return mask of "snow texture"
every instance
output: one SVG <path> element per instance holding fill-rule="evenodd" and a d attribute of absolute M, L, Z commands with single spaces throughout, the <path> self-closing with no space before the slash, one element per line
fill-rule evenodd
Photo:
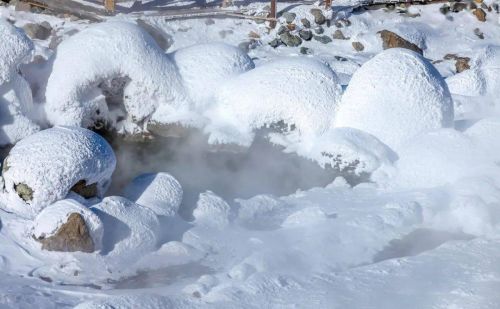
<path fill-rule="evenodd" d="M 165 216 L 174 216 L 177 212 L 182 201 L 183 191 L 179 182 L 171 175 L 167 173 L 160 173 L 154 174 L 144 174 L 137 177 L 124 189 L 124 196 L 132 201 L 153 211 L 158 215 Z"/>
<path fill-rule="evenodd" d="M 3 19 L 0 19 L 0 33 L 2 37 L 2 43 L 0 46 L 0 85 L 10 81 L 13 75 L 17 74 L 17 71 L 21 62 L 31 55 L 34 48 L 33 42 L 19 29 L 10 24 L 9 22 Z"/>
<path fill-rule="evenodd" d="M 56 233 L 62 225 L 66 223 L 69 216 L 74 213 L 80 214 L 84 220 L 94 244 L 96 250 L 101 249 L 103 234 L 103 224 L 96 214 L 95 214 L 85 206 L 74 200 L 66 199 L 57 202 L 43 209 L 37 216 L 34 221 L 33 236 L 37 238 L 43 237 L 44 238 L 49 237 Z"/>
<path fill-rule="evenodd" d="M 131 81 L 124 87 L 124 104 L 128 121 L 134 123 L 139 123 L 148 118 L 156 109 L 160 105 L 169 112 L 174 112 L 181 106 L 186 108 L 185 95 L 181 79 L 175 66 L 157 45 L 152 37 L 135 24 L 126 22 L 104 22 L 92 26 L 63 41 L 58 48 L 53 67 L 53 71 L 48 81 L 46 95 L 47 103 L 46 108 L 49 121 L 56 125 L 68 125 L 90 127 L 99 119 L 113 121 L 108 114 L 108 108 L 102 95 L 102 91 L 97 88 L 100 83 L 120 77 L 128 77 Z"/>
<path fill-rule="evenodd" d="M 209 142 L 215 144 L 233 143 L 244 146 L 248 146 L 252 143 L 255 130 L 283 121 L 291 130 L 293 126 L 303 136 L 314 136 L 323 133 L 330 127 L 337 103 L 340 99 L 341 89 L 336 75 L 327 65 L 315 60 L 302 57 L 298 58 L 286 58 L 270 62 L 244 73 L 222 85 L 215 96 L 216 100 L 214 108 L 209 112 L 212 122 L 207 129 L 210 134 Z"/>
<path fill-rule="evenodd" d="M 210 191 L 208 191 L 200 194 L 199 199 L 193 212 L 193 217 L 194 215 L 196 225 L 204 225 L 213 227 L 224 228 L 229 222 L 230 206 L 221 198 Z"/>
<path fill-rule="evenodd" d="M 106 190 L 115 167 L 116 161 L 113 151 L 107 142 L 97 134 L 87 129 L 71 127 L 55 127 L 32 135 L 19 142 L 13 147 L 5 161 L 4 173 L 5 187 L 11 199 L 18 201 L 22 201 L 15 188 L 18 184 L 26 184 L 32 191 L 32 199 L 22 207 L 17 207 L 12 211 L 28 216 L 34 216 L 43 208 L 57 201 L 66 197 L 72 187 L 81 180 L 85 180 L 87 185 L 97 184 L 98 195 L 102 195 Z"/>
<path fill-rule="evenodd" d="M 452 100 L 447 86 L 438 71 L 426 60 L 416 53 L 405 49 L 388 49 L 365 63 L 353 76 L 343 96 L 335 118 L 335 127 L 350 127 L 359 129 L 374 135 L 386 144 L 397 151 L 405 142 L 422 133 L 445 127 L 451 127 L 454 118 Z"/>

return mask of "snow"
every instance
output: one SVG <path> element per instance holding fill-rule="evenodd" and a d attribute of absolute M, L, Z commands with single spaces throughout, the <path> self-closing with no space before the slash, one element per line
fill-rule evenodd
<path fill-rule="evenodd" d="M 48 121 L 55 125 L 65 125 L 91 127 L 99 119 L 113 123 L 118 120 L 113 118 L 110 109 L 107 105 L 98 86 L 101 82 L 106 81 L 119 77 L 127 77 L 131 79 L 124 89 L 124 105 L 128 122 L 139 124 L 145 120 L 161 105 L 171 113 L 177 112 L 176 108 L 187 108 L 184 88 L 176 67 L 157 45 L 151 37 L 139 27 L 131 23 L 125 22 L 107 22 L 94 25 L 63 41 L 58 48 L 51 75 L 48 81 L 46 93 L 46 105 Z M 134 130 L 142 130 L 141 126 L 137 128 L 133 126 Z"/>
<path fill-rule="evenodd" d="M 283 121 L 291 129 L 294 125 L 302 136 L 312 136 L 322 134 L 330 127 L 336 106 L 340 98 L 341 90 L 337 76 L 328 66 L 318 61 L 302 57 L 282 59 L 267 63 L 224 83 L 216 94 L 214 108 L 208 112 L 212 122 L 205 130 L 210 133 L 209 143 L 216 144 L 232 143 L 248 147 L 252 142 L 256 130 Z"/>
<path fill-rule="evenodd" d="M 206 225 L 216 227 L 223 228 L 228 225 L 229 221 L 230 210 L 230 206 L 221 198 L 210 191 L 206 191 L 208 192 L 201 193 L 196 207 L 193 211 L 193 215 L 195 219 L 195 225 Z"/>
<path fill-rule="evenodd" d="M 116 164 L 114 153 L 108 143 L 100 136 L 86 129 L 71 127 L 54 127 L 29 136 L 16 144 L 12 149 L 6 159 L 3 176 L 8 199 L 18 203 L 7 204 L 9 209 L 25 216 L 34 216 L 47 206 L 66 197 L 72 187 L 81 180 L 85 180 L 87 185 L 97 184 L 98 194 L 103 195 L 108 185 Z M 20 184 L 24 184 L 32 189 L 32 200 L 23 202 L 16 192 L 15 187 Z"/>
<path fill-rule="evenodd" d="M 159 173 L 155 174 L 146 174 L 136 177 L 124 190 L 124 196 L 134 202 L 140 205 L 148 208 L 154 211 L 157 215 L 166 216 L 174 216 L 177 212 L 182 201 L 183 191 L 179 182 L 171 175 L 167 173 Z"/>
<path fill-rule="evenodd" d="M 95 214 L 85 206 L 74 200 L 66 199 L 57 202 L 43 209 L 37 216 L 34 221 L 33 234 L 34 238 L 45 238 L 54 235 L 62 225 L 66 223 L 69 216 L 74 213 L 80 214 L 84 220 L 94 244 L 95 249 L 99 250 L 101 247 L 103 235 L 103 224 L 96 214 Z"/>
<path fill-rule="evenodd" d="M 453 126 L 453 103 L 447 86 L 437 70 L 426 60 L 416 53 L 405 49 L 389 49 L 379 54 L 364 64 L 353 76 L 343 96 L 335 117 L 335 126 L 356 128 L 372 134 L 393 149 L 397 150 L 403 146 L 405 142 L 422 133 L 445 127 Z"/>
<path fill-rule="evenodd" d="M 2 44 L 0 47 L 0 85 L 10 81 L 13 75 L 17 74 L 17 71 L 21 62 L 31 55 L 34 48 L 33 42 L 19 29 L 13 26 L 6 20 L 0 18 L 0 32 L 2 36 Z"/>

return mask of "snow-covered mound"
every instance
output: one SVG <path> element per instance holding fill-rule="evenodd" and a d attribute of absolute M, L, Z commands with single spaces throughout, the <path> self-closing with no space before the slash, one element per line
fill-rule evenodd
<path fill-rule="evenodd" d="M 180 105 L 185 106 L 185 93 L 180 76 L 175 66 L 157 45 L 152 37 L 135 24 L 124 22 L 104 22 L 92 26 L 62 42 L 58 48 L 52 72 L 48 82 L 46 94 L 48 119 L 52 124 L 91 127 L 97 119 L 112 122 L 117 121 L 112 116 L 102 94 L 102 90 L 98 86 L 102 83 L 117 78 L 128 78 L 129 82 L 125 86 L 123 96 L 123 102 L 126 115 L 114 115 L 118 118 L 125 117 L 129 122 L 140 123 L 152 114 L 161 103 L 170 112 L 175 112 Z"/>
<path fill-rule="evenodd" d="M 63 199 L 72 190 L 83 195 L 92 190 L 98 196 L 102 195 L 106 190 L 115 167 L 116 161 L 113 151 L 107 142 L 97 134 L 87 129 L 71 127 L 55 127 L 40 132 L 23 139 L 14 146 L 5 160 L 3 168 L 3 177 L 5 181 L 5 188 L 10 198 L 15 201 L 22 202 L 23 207 L 13 207 L 15 212 L 30 216 L 35 215 L 42 209 L 58 200 Z"/>
<path fill-rule="evenodd" d="M 33 236 L 38 239 L 41 238 L 46 238 L 51 236 L 58 231 L 61 226 L 67 222 L 68 218 L 72 213 L 76 213 L 80 214 L 85 222 L 94 245 L 95 250 L 99 250 L 101 248 L 103 235 L 103 225 L 98 216 L 85 206 L 74 200 L 66 199 L 57 202 L 43 209 L 37 216 L 34 221 Z"/>
<path fill-rule="evenodd" d="M 0 146 L 14 143 L 23 138 L 40 130 L 39 126 L 29 118 L 33 108 L 32 95 L 29 85 L 23 77 L 18 73 L 21 62 L 30 56 L 34 48 L 32 41 L 20 30 L 13 26 L 5 20 L 0 19 L 0 35 L 2 39 L 0 46 Z"/>
<path fill-rule="evenodd" d="M 198 107 L 210 103 L 216 90 L 234 76 L 238 75 L 256 67 L 250 57 L 243 51 L 239 48 L 222 43 L 211 43 L 207 44 L 198 44 L 175 51 L 171 56 L 178 68 L 187 90 L 191 98 Z"/>
<path fill-rule="evenodd" d="M 229 204 L 220 197 L 210 191 L 206 191 L 208 192 L 201 193 L 197 202 L 197 205 L 193 212 L 193 217 L 194 215 L 196 225 L 202 225 L 219 228 L 223 228 L 229 224 L 229 220 L 230 208 Z"/>
<path fill-rule="evenodd" d="M 209 113 L 212 123 L 206 128 L 210 134 L 209 142 L 215 144 L 233 143 L 244 146 L 249 146 L 252 142 L 254 135 L 254 130 L 282 122 L 287 125 L 290 130 L 296 129 L 300 134 L 313 136 L 323 133 L 330 127 L 336 106 L 340 98 L 341 90 L 337 76 L 328 66 L 320 62 L 307 58 L 287 58 L 270 62 L 238 76 L 222 85 L 216 94 L 215 106 Z"/>
<path fill-rule="evenodd" d="M 134 202 L 140 205 L 152 209 L 157 215 L 170 216 L 174 216 L 177 212 L 182 201 L 183 193 L 181 185 L 174 177 L 167 173 L 160 173 L 154 174 L 144 174 L 137 177 L 124 189 L 124 196 Z"/>
<path fill-rule="evenodd" d="M 453 103 L 447 86 L 440 74 L 429 62 L 416 53 L 405 49 L 389 49 L 379 54 L 367 62 L 355 72 L 343 96 L 335 117 L 335 126 L 356 128 L 372 134 L 393 149 L 398 150 L 400 146 L 420 133 L 452 125 L 454 117 L 453 110 Z"/>
<path fill-rule="evenodd" d="M 103 309 L 107 308 L 134 309 L 138 308 L 151 309 L 158 309 L 162 308 L 166 309 L 171 308 L 182 308 L 183 301 L 174 301 L 167 297 L 163 297 L 154 295 L 130 295 L 126 296 L 117 296 L 94 300 L 87 301 L 80 304 L 73 308 L 78 309 Z"/>

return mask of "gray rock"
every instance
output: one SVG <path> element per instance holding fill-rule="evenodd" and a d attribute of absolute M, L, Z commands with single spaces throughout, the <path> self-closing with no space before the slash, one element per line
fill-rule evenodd
<path fill-rule="evenodd" d="M 344 57 L 340 56 L 334 56 L 334 57 L 337 61 L 344 62 L 348 61 L 348 59 Z"/>
<path fill-rule="evenodd" d="M 335 26 L 338 28 L 349 27 L 351 25 L 351 21 L 348 19 L 344 18 L 339 20 L 338 19 L 335 23 Z"/>
<path fill-rule="evenodd" d="M 279 35 L 280 35 L 284 33 L 289 31 L 287 27 L 282 25 L 278 28 L 277 33 Z"/>
<path fill-rule="evenodd" d="M 305 47 L 301 47 L 300 49 L 300 53 L 305 55 L 309 55 L 312 54 L 312 50 L 309 48 Z"/>
<path fill-rule="evenodd" d="M 474 34 L 480 39 L 484 39 L 484 34 L 479 28 L 475 28 L 474 30 Z"/>
<path fill-rule="evenodd" d="M 23 183 L 22 183 L 15 185 L 14 188 L 19 197 L 26 202 L 32 201 L 33 197 L 33 190 L 27 185 Z"/>
<path fill-rule="evenodd" d="M 333 35 L 333 39 L 343 40 L 347 40 L 348 38 L 344 36 L 343 32 L 341 30 L 337 29 L 334 33 Z"/>
<path fill-rule="evenodd" d="M 254 49 L 257 47 L 258 43 L 258 41 L 252 39 L 252 40 L 241 42 L 238 46 L 239 48 L 247 53 L 252 49 Z"/>
<path fill-rule="evenodd" d="M 439 8 L 440 14 L 441 12 L 444 16 L 445 15 L 449 13 L 451 9 L 449 5 L 447 4 L 445 4 Z"/>
<path fill-rule="evenodd" d="M 315 28 L 314 27 L 314 32 L 319 35 L 319 34 L 323 34 L 324 32 L 324 31 L 323 27 L 319 26 Z"/>
<path fill-rule="evenodd" d="M 395 9 L 395 5 L 393 4 L 387 4 L 386 6 L 387 10 L 391 11 Z"/>
<path fill-rule="evenodd" d="M 299 31 L 299 35 L 303 40 L 307 41 L 311 40 L 313 35 L 311 31 L 307 29 L 303 29 Z"/>
<path fill-rule="evenodd" d="M 321 9 L 311 9 L 310 12 L 314 17 L 315 23 L 319 25 L 321 25 L 325 23 L 326 22 L 326 18 L 323 13 Z"/>
<path fill-rule="evenodd" d="M 363 51 L 364 49 L 364 45 L 360 42 L 352 42 L 352 45 L 355 50 L 359 52 L 359 51 Z"/>
<path fill-rule="evenodd" d="M 45 40 L 50 37 L 50 36 L 52 32 L 52 28 L 48 22 L 43 22 L 39 24 L 32 23 L 24 24 L 23 28 L 25 32 L 30 38 L 40 40 Z"/>
<path fill-rule="evenodd" d="M 211 25 L 215 24 L 215 21 L 213 19 L 209 18 L 208 17 L 205 21 L 205 25 Z"/>
<path fill-rule="evenodd" d="M 271 47 L 275 48 L 279 46 L 280 44 L 281 46 L 282 41 L 281 43 L 280 39 L 276 38 L 272 40 L 268 43 Z"/>
<path fill-rule="evenodd" d="M 310 21 L 306 18 L 302 18 L 301 21 L 302 25 L 306 28 L 310 28 L 311 26 L 311 25 Z"/>
<path fill-rule="evenodd" d="M 315 35 L 314 38 L 315 40 L 320 42 L 324 44 L 326 44 L 332 42 L 332 40 L 329 36 L 325 35 L 320 35 L 322 36 Z"/>
<path fill-rule="evenodd" d="M 281 42 L 287 46 L 291 47 L 295 47 L 300 45 L 301 43 L 302 45 L 302 40 L 299 36 L 293 35 L 288 32 L 286 32 L 282 34 L 281 33 L 280 38 Z"/>
<path fill-rule="evenodd" d="M 159 47 L 166 51 L 167 50 L 172 46 L 173 42 L 173 37 L 168 34 L 164 32 L 160 29 L 151 25 L 145 21 L 141 19 L 137 19 L 139 20 L 136 20 L 137 25 L 149 34 L 155 40 Z"/>
<path fill-rule="evenodd" d="M 296 14 L 291 12 L 286 12 L 281 15 L 286 19 L 284 20 L 288 23 L 293 23 L 296 17 Z"/>
<path fill-rule="evenodd" d="M 468 7 L 467 3 L 463 2 L 452 2 L 450 6 L 450 10 L 455 13 L 461 12 L 462 11 Z"/>
<path fill-rule="evenodd" d="M 378 32 L 380 35 L 383 42 L 383 49 L 398 48 L 404 48 L 412 50 L 422 55 L 423 51 L 416 45 L 406 40 L 395 33 L 387 30 L 383 30 Z"/>

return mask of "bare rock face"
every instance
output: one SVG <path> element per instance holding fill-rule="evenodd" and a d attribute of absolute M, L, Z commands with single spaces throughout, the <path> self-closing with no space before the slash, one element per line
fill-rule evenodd
<path fill-rule="evenodd" d="M 98 194 L 98 188 L 96 183 L 88 185 L 87 185 L 85 180 L 81 180 L 75 184 L 71 189 L 71 191 L 72 191 L 85 198 L 85 199 L 89 199 L 97 196 Z"/>
<path fill-rule="evenodd" d="M 423 51 L 416 45 L 410 42 L 409 42 L 400 36 L 393 32 L 387 30 L 383 30 L 378 32 L 380 35 L 383 42 L 383 49 L 398 48 L 404 48 L 409 49 L 418 53 L 422 55 Z"/>
<path fill-rule="evenodd" d="M 89 253 L 95 251 L 94 243 L 90 235 L 89 230 L 82 216 L 78 213 L 73 213 L 69 215 L 66 223 L 62 225 L 56 233 L 49 237 L 35 239 L 42 244 L 42 250 L 65 252 L 71 252 L 80 251 Z"/>
<path fill-rule="evenodd" d="M 26 202 L 28 202 L 32 200 L 33 198 L 33 190 L 27 185 L 23 183 L 22 183 L 15 185 L 14 189 L 21 199 L 22 199 Z"/>

